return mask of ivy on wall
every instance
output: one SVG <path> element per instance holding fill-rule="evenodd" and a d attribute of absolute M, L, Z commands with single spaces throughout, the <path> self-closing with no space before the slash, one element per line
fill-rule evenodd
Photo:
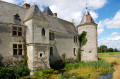
<path fill-rule="evenodd" d="M 79 49 L 78 53 L 77 57 L 78 55 L 78 60 L 81 61 L 81 47 L 85 45 L 87 42 L 87 37 L 86 39 L 87 32 L 83 31 L 78 37 L 80 49 Z"/>

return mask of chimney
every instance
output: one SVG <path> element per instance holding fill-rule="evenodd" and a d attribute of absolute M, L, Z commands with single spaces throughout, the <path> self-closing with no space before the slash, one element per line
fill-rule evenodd
<path fill-rule="evenodd" d="M 90 15 L 86 15 L 86 22 L 91 22 L 91 16 Z"/>
<path fill-rule="evenodd" d="M 53 17 L 57 17 L 57 13 L 55 13 L 54 12 Z"/>
<path fill-rule="evenodd" d="M 30 8 L 30 4 L 25 3 L 23 6 L 23 8 Z"/>

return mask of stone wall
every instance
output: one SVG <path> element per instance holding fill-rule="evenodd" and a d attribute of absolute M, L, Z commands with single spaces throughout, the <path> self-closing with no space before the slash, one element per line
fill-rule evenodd
<path fill-rule="evenodd" d="M 26 50 L 25 45 L 25 26 L 16 25 L 10 24 L 1 23 L 0 26 L 0 61 L 4 62 L 2 63 L 7 63 L 9 59 L 9 62 L 10 60 L 11 64 L 15 62 L 14 61 L 16 62 L 18 58 L 18 62 L 20 59 L 22 61 L 24 58 L 24 54 L 26 53 L 25 50 Z M 18 56 L 20 55 L 17 56 L 13 55 L 13 44 L 23 44 L 23 56 Z M 12 26 L 15 26 L 22 27 L 22 32 L 23 30 L 22 35 L 24 36 L 12 36 Z"/>
<path fill-rule="evenodd" d="M 50 55 L 50 61 L 51 63 L 61 59 L 63 54 L 67 55 L 66 56 L 66 59 L 71 59 L 69 58 L 76 59 L 78 51 L 79 45 L 78 47 L 78 42 L 76 43 L 74 43 L 74 36 L 75 36 L 77 35 L 63 34 L 65 33 L 52 32 L 55 33 L 55 40 L 51 40 L 50 43 L 50 47 L 53 47 L 53 55 Z M 73 51 L 74 47 L 76 50 L 76 57 L 74 54 L 74 49 Z"/>
<path fill-rule="evenodd" d="M 89 24 L 86 24 L 78 26 L 78 32 L 80 35 L 83 31 L 87 32 L 86 39 L 87 37 L 87 42 L 81 49 L 81 60 L 84 61 L 94 61 L 98 60 L 97 53 L 97 24 L 91 24 L 93 23 Z"/>
<path fill-rule="evenodd" d="M 45 21 L 43 21 L 35 19 L 32 19 L 30 20 L 25 23 L 27 26 L 26 41 L 27 39 L 27 50 L 28 62 L 28 66 L 30 70 L 31 68 L 31 74 L 32 76 L 34 72 L 40 69 L 48 68 L 49 66 L 49 30 L 48 23 Z M 45 30 L 45 36 L 42 36 L 42 28 L 46 29 Z"/>

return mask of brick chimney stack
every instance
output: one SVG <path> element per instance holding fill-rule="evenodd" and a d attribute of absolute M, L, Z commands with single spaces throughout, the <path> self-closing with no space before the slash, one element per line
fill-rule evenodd
<path fill-rule="evenodd" d="M 53 17 L 57 17 L 57 13 L 55 13 L 54 12 Z"/>
<path fill-rule="evenodd" d="M 23 8 L 30 8 L 30 4 L 25 3 L 23 6 Z"/>

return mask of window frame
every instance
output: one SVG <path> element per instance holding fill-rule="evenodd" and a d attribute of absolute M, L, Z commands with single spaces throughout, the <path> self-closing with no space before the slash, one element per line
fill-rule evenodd
<path fill-rule="evenodd" d="M 76 55 L 76 48 L 73 48 L 73 51 L 75 57 Z"/>
<path fill-rule="evenodd" d="M 12 26 L 12 36 L 23 36 L 23 28 L 18 26 Z M 16 33 L 16 34 L 13 33 L 17 32 Z M 17 29 L 14 29 L 15 28 Z M 20 31 L 20 29 L 21 29 L 21 30 Z"/>
<path fill-rule="evenodd" d="M 78 39 L 77 38 L 79 37 L 75 36 L 73 37 L 74 39 L 74 43 L 77 43 Z"/>
<path fill-rule="evenodd" d="M 23 44 L 13 44 L 13 56 L 22 56 L 23 54 L 25 52 L 23 51 Z M 16 55 L 14 51 L 16 50 Z M 16 46 L 15 48 L 14 46 Z M 20 46 L 21 46 L 21 47 Z M 22 50 L 22 51 L 21 50 Z M 20 51 L 21 51 L 21 52 Z"/>
<path fill-rule="evenodd" d="M 53 47 L 50 47 L 50 56 L 54 55 L 53 54 Z"/>
<path fill-rule="evenodd" d="M 45 34 L 45 28 L 42 28 L 41 33 L 42 36 L 45 36 L 46 32 Z"/>
<path fill-rule="evenodd" d="M 49 32 L 49 40 L 55 40 L 55 34 L 51 32 Z"/>

